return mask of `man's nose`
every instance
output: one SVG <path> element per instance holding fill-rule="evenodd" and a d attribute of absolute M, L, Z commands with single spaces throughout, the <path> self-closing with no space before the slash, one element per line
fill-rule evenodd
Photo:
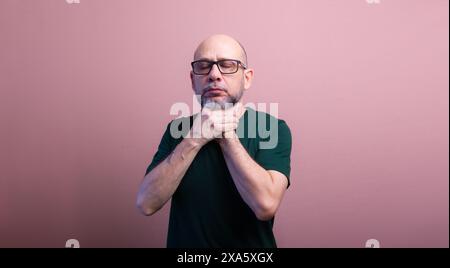
<path fill-rule="evenodd" d="M 214 64 L 211 68 L 211 71 L 210 71 L 208 76 L 210 81 L 220 80 L 222 77 L 222 75 L 217 65 L 218 64 Z"/>

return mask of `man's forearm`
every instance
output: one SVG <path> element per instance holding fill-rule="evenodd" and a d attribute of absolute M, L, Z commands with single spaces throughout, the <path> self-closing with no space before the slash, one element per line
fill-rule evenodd
<path fill-rule="evenodd" d="M 227 139 L 221 139 L 219 143 L 222 149 L 226 163 L 231 174 L 234 182 L 242 198 L 246 202 L 260 220 L 269 220 L 273 215 L 278 205 L 278 201 L 277 193 L 274 192 L 273 179 L 270 173 L 254 161 L 242 145 L 237 137 Z"/>
<path fill-rule="evenodd" d="M 202 145 L 201 143 L 194 139 L 186 138 L 178 144 L 171 154 L 159 164 L 150 172 L 145 176 L 141 184 L 138 196 L 137 203 L 138 208 L 146 215 L 151 215 L 160 209 L 171 197 L 177 188 L 180 182 Z"/>

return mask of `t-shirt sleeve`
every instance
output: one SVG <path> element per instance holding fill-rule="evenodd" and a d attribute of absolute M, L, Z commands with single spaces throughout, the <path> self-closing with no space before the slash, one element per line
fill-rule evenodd
<path fill-rule="evenodd" d="M 289 128 L 284 120 L 278 120 L 278 137 L 277 142 L 275 147 L 270 149 L 266 149 L 260 148 L 256 154 L 255 161 L 262 166 L 265 170 L 275 170 L 283 174 L 287 177 L 288 181 L 288 188 L 290 184 L 290 173 L 291 169 L 290 164 L 290 159 L 292 143 L 292 139 L 291 132 Z M 274 133 L 271 133 L 271 139 L 276 138 Z"/>
<path fill-rule="evenodd" d="M 173 139 L 170 134 L 170 124 L 172 123 L 169 123 L 163 135 L 159 145 L 157 151 L 154 156 L 152 161 L 148 167 L 145 173 L 146 176 L 153 168 L 154 168 L 160 163 L 172 152 L 173 148 L 172 149 L 173 143 Z"/>

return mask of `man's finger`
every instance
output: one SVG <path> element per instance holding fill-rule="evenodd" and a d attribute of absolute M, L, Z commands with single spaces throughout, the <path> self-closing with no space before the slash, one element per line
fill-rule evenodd
<path fill-rule="evenodd" d="M 223 132 L 232 131 L 236 129 L 237 129 L 238 125 L 237 123 L 226 123 L 224 124 L 214 124 L 214 129 L 215 131 L 219 131 Z"/>
<path fill-rule="evenodd" d="M 225 114 L 214 113 L 208 118 L 212 121 L 216 123 L 237 123 L 238 121 L 238 119 L 234 116 L 225 115 Z"/>

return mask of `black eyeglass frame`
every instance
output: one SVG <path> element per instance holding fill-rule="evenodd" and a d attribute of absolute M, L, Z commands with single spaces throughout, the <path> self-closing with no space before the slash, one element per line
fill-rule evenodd
<path fill-rule="evenodd" d="M 221 59 L 223 60 L 215 61 L 203 60 L 199 60 L 191 62 L 191 64 L 192 70 L 195 75 L 208 75 L 211 71 L 214 65 L 217 65 L 218 68 L 222 75 L 223 74 L 233 74 L 237 72 L 238 72 L 239 68 L 240 65 L 244 70 L 248 68 L 240 60 L 230 59 Z M 232 72 L 223 72 L 219 64 L 225 61 L 231 61 L 236 62 L 237 66 L 236 70 Z M 207 73 L 196 73 L 195 70 L 194 65 L 199 62 L 206 62 L 210 64 L 209 69 Z"/>

